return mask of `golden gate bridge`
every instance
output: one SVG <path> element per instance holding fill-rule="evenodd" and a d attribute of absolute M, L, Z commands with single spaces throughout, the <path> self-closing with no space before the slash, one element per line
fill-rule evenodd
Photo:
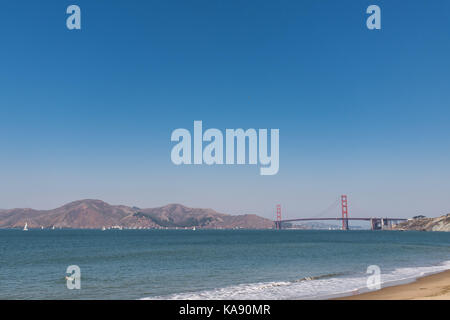
<path fill-rule="evenodd" d="M 349 217 L 348 204 L 348 200 L 347 195 L 342 195 L 340 200 L 341 204 L 341 217 L 318 217 L 306 218 L 282 219 L 281 209 L 281 205 L 276 205 L 276 219 L 274 222 L 277 230 L 281 230 L 284 223 L 298 222 L 311 221 L 341 221 L 342 225 L 341 230 L 349 230 L 349 221 L 366 221 L 370 222 L 371 230 L 382 230 L 391 229 L 393 225 L 397 224 L 402 221 L 408 220 L 404 218 L 380 217 Z"/>

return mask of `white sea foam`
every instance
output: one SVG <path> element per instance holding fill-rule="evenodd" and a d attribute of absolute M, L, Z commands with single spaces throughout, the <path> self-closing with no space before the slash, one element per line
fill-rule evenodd
<path fill-rule="evenodd" d="M 360 275 L 352 277 L 335 277 L 315 279 L 303 279 L 295 281 L 243 284 L 210 290 L 173 294 L 164 296 L 148 297 L 143 299 L 192 300 L 250 300 L 254 299 L 259 300 L 264 300 L 281 299 L 285 300 L 294 299 L 324 299 L 339 296 L 351 295 L 368 291 L 366 287 L 367 275 Z M 411 282 L 420 277 L 450 269 L 450 261 L 446 261 L 438 265 L 418 267 L 398 268 L 390 272 L 381 274 L 382 287 L 403 283 Z"/>

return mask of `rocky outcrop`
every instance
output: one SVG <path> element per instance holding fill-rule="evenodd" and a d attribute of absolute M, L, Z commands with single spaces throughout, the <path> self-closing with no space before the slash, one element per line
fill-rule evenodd
<path fill-rule="evenodd" d="M 405 222 L 399 224 L 392 228 L 395 230 L 405 230 L 428 231 L 443 231 L 450 232 L 450 214 L 448 214 L 443 216 L 435 218 L 422 218 L 412 219 Z"/>

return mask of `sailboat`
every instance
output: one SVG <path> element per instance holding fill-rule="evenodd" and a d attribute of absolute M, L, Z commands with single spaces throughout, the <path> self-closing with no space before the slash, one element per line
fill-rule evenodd
<path fill-rule="evenodd" d="M 28 227 L 26 222 L 25 225 L 23 229 L 23 231 L 28 231 Z"/>

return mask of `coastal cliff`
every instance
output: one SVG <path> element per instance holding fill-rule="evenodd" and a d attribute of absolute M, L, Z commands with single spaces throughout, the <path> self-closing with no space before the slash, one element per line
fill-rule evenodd
<path fill-rule="evenodd" d="M 428 231 L 443 231 L 450 232 L 450 214 L 448 214 L 443 216 L 435 218 L 421 218 L 409 220 L 405 222 L 399 224 L 393 227 L 393 230 L 405 230 Z"/>

